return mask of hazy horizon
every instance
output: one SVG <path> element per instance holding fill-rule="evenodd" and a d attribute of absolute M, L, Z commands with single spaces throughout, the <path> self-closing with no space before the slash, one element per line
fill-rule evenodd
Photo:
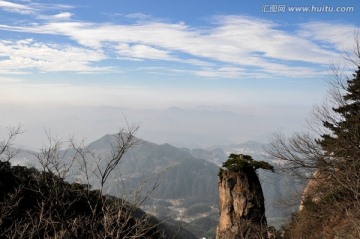
<path fill-rule="evenodd" d="M 281 131 L 287 135 L 304 127 L 307 115 L 311 107 L 301 106 L 285 106 L 269 109 L 252 107 L 248 108 L 229 109 L 200 106 L 187 108 L 173 107 L 162 109 L 135 109 L 116 107 L 87 107 L 83 106 L 73 107 L 66 106 L 48 107 L 3 107 L 3 111 L 12 112 L 0 120 L 0 131 L 3 140 L 6 135 L 6 126 L 17 126 L 19 123 L 25 132 L 17 138 L 16 143 L 32 149 L 38 149 L 47 144 L 46 130 L 52 137 L 65 140 L 73 136 L 78 140 L 85 140 L 87 144 L 107 134 L 115 133 L 122 127 L 126 126 L 125 119 L 129 123 L 140 127 L 136 136 L 145 140 L 160 144 L 167 143 L 180 147 L 186 147 L 193 148 L 200 147 L 204 148 L 216 145 L 237 144 L 252 140 L 267 144 L 273 133 Z M 13 124 L 5 125 L 7 121 Z"/>

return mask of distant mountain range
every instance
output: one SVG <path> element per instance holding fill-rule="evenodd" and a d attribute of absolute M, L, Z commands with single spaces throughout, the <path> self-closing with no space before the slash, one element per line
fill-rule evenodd
<path fill-rule="evenodd" d="M 124 189 L 131 193 L 136 189 L 142 187 L 143 192 L 151 191 L 156 180 L 160 180 L 160 185 L 153 191 L 144 204 L 144 208 L 161 218 L 172 218 L 182 222 L 187 229 L 191 230 L 198 236 L 214 236 L 218 215 L 218 199 L 217 176 L 220 166 L 227 158 L 230 153 L 239 153 L 248 154 L 257 160 L 265 160 L 272 163 L 271 159 L 265 153 L 263 144 L 253 141 L 249 141 L 242 144 L 216 146 L 205 149 L 197 149 L 177 148 L 168 144 L 159 145 L 139 139 L 139 143 L 128 151 L 124 156 L 119 166 L 119 170 L 113 175 L 107 188 L 108 194 L 123 197 Z M 259 170 L 259 175 L 261 180 L 265 198 L 267 216 L 269 223 L 278 226 L 296 209 L 298 197 L 292 206 L 287 206 L 283 201 L 289 202 L 291 196 L 302 190 L 302 185 L 296 183 L 294 179 L 283 175 L 270 173 Z M 87 148 L 99 156 L 105 155 L 112 150 L 115 140 L 114 135 L 107 135 L 89 144 Z M 13 161 L 16 165 L 35 160 L 32 151 L 21 151 Z M 71 180 L 80 180 L 80 173 Z M 95 181 L 95 175 L 90 181 Z"/>
<path fill-rule="evenodd" d="M 16 112 L 9 106 L 3 106 L 12 113 L 0 118 L 0 135 L 7 135 L 9 123 L 16 125 L 20 122 L 26 133 L 17 138 L 16 143 L 36 149 L 42 146 L 46 137 L 45 129 L 51 129 L 51 134 L 61 138 L 66 138 L 72 135 L 82 139 L 86 138 L 88 143 L 92 142 L 103 136 L 105 132 L 111 132 L 127 122 L 141 126 L 137 136 L 148 141 L 160 144 L 168 143 L 176 147 L 197 148 L 208 148 L 213 145 L 222 144 L 226 145 L 236 142 L 244 142 L 249 139 L 261 142 L 267 142 L 268 137 L 276 131 L 280 131 L 288 136 L 302 125 L 308 112 L 309 108 L 304 106 L 290 107 L 285 104 L 274 108 L 265 106 L 258 107 L 250 103 L 242 106 L 233 107 L 215 106 L 179 107 L 144 109 L 117 107 L 106 107 L 82 106 L 70 107 L 66 106 L 60 107 L 47 106 L 21 107 L 16 107 Z"/>

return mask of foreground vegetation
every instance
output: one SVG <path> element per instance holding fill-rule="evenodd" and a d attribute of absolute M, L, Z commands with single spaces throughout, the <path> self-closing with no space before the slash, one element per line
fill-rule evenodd
<path fill-rule="evenodd" d="M 130 202 L 128 195 L 122 194 L 128 200 L 105 195 L 104 189 L 107 182 L 127 151 L 136 143 L 135 134 L 137 127 L 127 127 L 114 136 L 116 144 L 111 145 L 112 150 L 105 156 L 96 155 L 71 138 L 67 143 L 66 150 L 62 150 L 65 141 L 55 140 L 49 137 L 49 145 L 34 155 L 36 161 L 33 167 L 11 166 L 10 162 L 19 152 L 11 146 L 16 136 L 21 133 L 20 128 L 10 129 L 9 137 L 0 144 L 0 238 L 117 238 L 195 238 L 192 234 L 182 230 L 175 224 L 168 225 L 145 213 L 139 208 L 148 196 L 140 195 L 139 191 L 135 191 Z M 69 183 L 64 180 L 81 173 L 83 179 L 76 183 Z M 93 175 L 97 179 L 96 190 L 91 190 L 90 181 L 94 182 Z M 153 188 L 159 186 L 154 183 Z"/>
<path fill-rule="evenodd" d="M 303 179 L 310 180 L 302 198 L 301 210 L 293 215 L 291 222 L 286 228 L 285 238 L 317 238 L 321 239 L 346 238 L 360 238 L 360 41 L 358 37 L 355 51 L 347 54 L 346 58 L 352 64 L 353 74 L 349 77 L 343 74 L 344 70 L 335 69 L 328 101 L 323 105 L 317 108 L 314 113 L 314 120 L 311 124 L 311 132 L 295 134 L 291 139 L 286 139 L 280 135 L 275 138 L 269 151 L 273 157 L 284 161 L 283 167 L 289 172 Z"/>
<path fill-rule="evenodd" d="M 0 238 L 7 238 L 128 238 L 134 237 L 139 238 L 165 238 L 164 233 L 161 228 L 160 224 L 156 219 L 149 216 L 136 207 L 120 199 L 101 195 L 99 191 L 88 191 L 86 185 L 67 183 L 50 172 L 40 172 L 33 168 L 29 168 L 18 166 L 11 167 L 8 162 L 0 162 Z"/>

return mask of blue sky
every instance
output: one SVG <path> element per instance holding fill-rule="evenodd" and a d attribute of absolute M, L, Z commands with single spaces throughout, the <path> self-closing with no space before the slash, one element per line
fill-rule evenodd
<path fill-rule="evenodd" d="M 27 106 L 27 107 L 57 105 L 73 107 L 100 107 L 104 106 L 146 109 L 165 109 L 172 106 L 187 108 L 202 106 L 231 110 L 247 108 L 264 108 L 286 106 L 310 106 L 320 101 L 327 86 L 323 81 L 329 73 L 329 63 L 342 64 L 341 51 L 352 48 L 354 41 L 354 33 L 360 28 L 360 2 L 353 0 L 342 1 L 274 0 L 241 1 L 237 0 L 177 1 L 153 0 L 66 1 L 0 0 L 0 105 Z M 2 121 L 1 126 L 13 123 Z"/>

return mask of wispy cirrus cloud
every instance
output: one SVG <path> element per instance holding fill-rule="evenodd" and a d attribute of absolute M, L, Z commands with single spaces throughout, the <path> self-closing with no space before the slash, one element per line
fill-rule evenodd
<path fill-rule="evenodd" d="M 106 58 L 101 52 L 93 50 L 89 50 L 64 44 L 48 44 L 36 41 L 32 39 L 25 39 L 16 41 L 2 40 L 0 42 L 0 62 L 0 73 L 7 74 L 20 74 L 33 71 L 35 69 L 42 72 L 58 72 L 62 71 L 85 72 L 95 72 L 109 70 L 107 67 L 98 67 L 91 65 L 91 63 L 100 61 Z"/>
<path fill-rule="evenodd" d="M 93 65 L 105 59 L 128 59 L 145 61 L 152 60 L 192 65 L 192 71 L 195 75 L 207 77 L 215 77 L 236 78 L 244 76 L 274 76 L 311 77 L 323 74 L 328 64 L 338 57 L 338 53 L 349 40 L 349 34 L 353 33 L 357 26 L 349 25 L 344 29 L 342 25 L 332 27 L 332 31 L 326 31 L 327 27 L 326 23 L 309 23 L 293 26 L 294 30 L 290 31 L 278 23 L 254 17 L 234 15 L 220 16 L 213 17 L 211 23 L 205 27 L 201 26 L 192 26 L 182 22 L 178 23 L 165 22 L 140 13 L 124 16 L 130 19 L 135 19 L 133 23 L 112 22 L 100 23 L 88 21 L 78 21 L 72 20 L 73 14 L 67 11 L 52 15 L 41 15 L 28 24 L 0 24 L 0 30 L 19 32 L 29 34 L 52 35 L 64 37 L 69 40 L 67 45 L 78 52 L 78 61 L 70 68 L 62 61 L 60 62 L 63 70 L 70 69 L 82 71 L 89 71 L 89 65 Z M 62 70 L 55 66 L 47 68 L 49 72 L 55 69 Z M 9 52 L 8 58 L 12 59 L 15 57 Z M 90 51 L 93 58 L 86 57 Z M 327 40 L 331 45 L 322 43 Z M 319 27 L 325 29 L 316 32 Z M 110 69 L 114 69 L 115 65 L 111 65 Z M 42 19 L 38 23 L 36 19 Z"/>
<path fill-rule="evenodd" d="M 59 21 L 70 20 L 73 15 L 72 13 L 68 12 L 63 12 L 53 15 L 41 15 L 37 16 L 37 19 L 40 19 L 50 21 Z"/>
<path fill-rule="evenodd" d="M 36 9 L 23 4 L 20 4 L 7 1 L 3 0 L 1 0 L 0 3 L 0 9 L 7 11 L 12 12 L 23 14 L 30 14 L 35 12 L 36 10 Z"/>
<path fill-rule="evenodd" d="M 123 44 L 119 44 L 117 47 L 117 53 L 122 57 L 126 57 L 138 59 L 148 59 L 165 60 L 167 61 L 172 60 L 176 60 L 175 58 L 170 55 L 168 51 L 158 49 L 154 47 L 149 46 L 140 44 L 134 45 L 130 45 L 125 43 Z"/>
<path fill-rule="evenodd" d="M 16 3 L 13 1 L 4 0 L 0 0 L 0 11 L 2 10 L 4 11 L 22 14 L 29 15 L 39 16 L 41 14 L 49 10 L 53 10 L 62 11 L 73 9 L 73 6 L 68 5 L 64 4 L 54 4 L 42 3 L 31 1 L 21 1 L 24 3 Z"/>
<path fill-rule="evenodd" d="M 299 33 L 300 36 L 319 41 L 319 45 L 325 48 L 331 48 L 333 47 L 341 51 L 345 51 L 354 46 L 354 38 L 359 32 L 360 28 L 354 26 L 350 24 L 330 23 L 324 22 L 310 22 L 305 24 L 300 24 Z"/>

